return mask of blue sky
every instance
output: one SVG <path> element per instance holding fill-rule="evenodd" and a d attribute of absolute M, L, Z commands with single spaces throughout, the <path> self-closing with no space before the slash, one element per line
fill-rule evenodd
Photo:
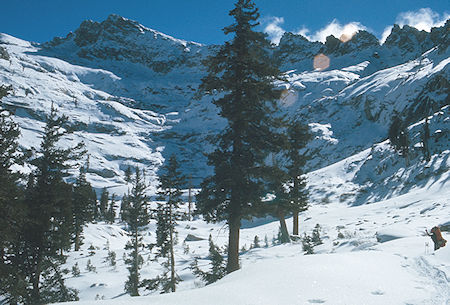
<path fill-rule="evenodd" d="M 63 36 L 77 28 L 82 21 L 88 19 L 102 22 L 111 12 L 135 20 L 148 27 L 178 38 L 207 44 L 220 43 L 227 39 L 220 30 L 231 22 L 228 12 L 233 6 L 234 0 L 115 0 L 3 0 L 1 4 L 2 14 L 0 21 L 0 31 L 27 40 L 41 42 L 50 40 L 56 36 Z M 426 30 L 431 26 L 440 24 L 450 16 L 450 0 L 323 0 L 255 0 L 256 5 L 261 9 L 261 30 L 266 30 L 274 42 L 278 41 L 281 34 L 285 31 L 300 33 L 313 40 L 323 40 L 325 35 L 352 31 L 365 28 L 380 38 L 395 23 L 414 25 Z"/>

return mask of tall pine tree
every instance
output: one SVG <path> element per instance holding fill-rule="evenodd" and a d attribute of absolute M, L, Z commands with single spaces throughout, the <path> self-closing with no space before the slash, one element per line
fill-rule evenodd
<path fill-rule="evenodd" d="M 409 166 L 409 135 L 407 125 L 407 123 L 401 119 L 401 118 L 396 112 L 391 121 L 388 132 L 388 136 L 392 147 L 405 159 L 406 166 Z"/>
<path fill-rule="evenodd" d="M 305 148 L 307 143 L 311 140 L 312 137 L 309 131 L 308 126 L 297 121 L 289 125 L 287 131 L 288 144 L 286 153 L 287 165 L 286 165 L 288 177 L 287 185 L 289 189 L 289 206 L 288 210 L 293 213 L 293 235 L 299 235 L 299 213 L 307 209 L 308 199 L 308 193 L 306 189 L 306 179 L 304 176 L 304 168 L 308 159 L 305 153 L 300 152 Z"/>
<path fill-rule="evenodd" d="M 72 206 L 73 218 L 73 236 L 74 250 L 77 252 L 82 244 L 82 236 L 83 228 L 86 223 L 94 220 L 95 215 L 97 207 L 97 203 L 96 194 L 89 182 L 86 179 L 86 174 L 88 167 L 87 163 L 85 166 L 80 168 L 80 172 L 73 187 L 73 202 Z"/>
<path fill-rule="evenodd" d="M 73 291 L 66 288 L 60 275 L 61 271 L 59 267 L 65 260 L 61 250 L 69 248 L 71 244 L 72 220 L 71 186 L 62 179 L 70 166 L 68 162 L 79 159 L 84 152 L 82 143 L 70 148 L 62 149 L 57 144 L 68 131 L 64 128 L 67 122 L 67 116 L 58 116 L 56 110 L 52 105 L 50 114 L 48 118 L 38 155 L 31 163 L 36 167 L 27 189 L 26 207 L 28 223 L 25 229 L 25 252 L 27 256 L 27 268 L 31 286 L 31 291 L 29 297 L 29 302 L 35 304 L 72 300 L 76 298 Z M 67 291 L 69 293 L 49 293 L 55 289 Z"/>
<path fill-rule="evenodd" d="M 26 284 L 24 274 L 24 257 L 21 253 L 21 228 L 26 222 L 22 194 L 23 192 L 19 186 L 20 174 L 12 170 L 13 165 L 22 163 L 22 157 L 19 151 L 19 147 L 18 140 L 20 133 L 18 126 L 13 120 L 10 113 L 0 107 L 0 210 L 2 214 L 0 219 L 0 294 L 11 304 L 15 304 L 23 301 L 22 297 L 25 293 Z M 12 87 L 0 86 L 0 101 L 11 89 Z"/>
<path fill-rule="evenodd" d="M 264 186 L 262 182 L 264 162 L 273 144 L 272 140 L 277 138 L 273 133 L 275 123 L 271 117 L 276 107 L 276 102 L 280 96 L 280 91 L 275 88 L 274 82 L 280 75 L 278 68 L 274 65 L 269 56 L 270 43 L 263 33 L 253 31 L 258 24 L 259 12 L 251 0 L 239 0 L 229 14 L 234 18 L 234 23 L 224 29 L 225 34 L 232 34 L 233 38 L 222 46 L 216 55 L 209 58 L 205 63 L 209 73 L 202 81 L 200 92 L 220 95 L 213 102 L 220 110 L 219 115 L 228 121 L 226 128 L 214 142 L 217 146 L 216 150 L 208 155 L 208 164 L 214 167 L 214 174 L 203 181 L 201 191 L 197 197 L 197 210 L 209 221 L 227 220 L 229 229 L 227 272 L 232 272 L 239 269 L 239 236 L 241 219 L 250 216 L 257 205 L 261 204 L 261 199 L 265 194 Z"/>
<path fill-rule="evenodd" d="M 128 266 L 129 274 L 128 279 L 125 284 L 125 290 L 132 296 L 139 296 L 139 288 L 142 287 L 142 282 L 139 275 L 139 270 L 142 266 L 143 260 L 142 256 L 139 254 L 140 250 L 143 246 L 142 239 L 142 230 L 149 222 L 148 205 L 147 201 L 145 181 L 139 168 L 136 168 L 135 175 L 133 181 L 133 186 L 127 200 L 128 204 L 124 212 L 123 216 L 128 226 L 130 240 L 124 249 L 131 251 L 125 261 Z"/>
<path fill-rule="evenodd" d="M 175 228 L 177 221 L 181 219 L 184 214 L 179 210 L 182 203 L 182 189 L 186 182 L 184 177 L 180 171 L 176 157 L 172 154 L 165 166 L 161 168 L 161 173 L 159 177 L 160 181 L 158 195 L 159 200 L 157 214 L 157 241 L 156 245 L 159 249 L 158 256 L 167 257 L 168 261 L 165 265 L 167 266 L 165 273 L 159 277 L 160 286 L 163 288 L 163 292 L 175 291 L 179 279 L 176 275 L 175 268 L 175 258 L 174 253 L 175 235 L 176 231 Z"/>
<path fill-rule="evenodd" d="M 109 193 L 106 187 L 104 187 L 101 194 L 99 202 L 99 219 L 104 220 L 106 219 L 107 209 L 108 209 L 109 197 Z"/>

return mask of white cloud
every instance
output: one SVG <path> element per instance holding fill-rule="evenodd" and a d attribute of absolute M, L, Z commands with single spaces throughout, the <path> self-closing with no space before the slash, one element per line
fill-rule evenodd
<path fill-rule="evenodd" d="M 386 26 L 384 30 L 381 37 L 380 42 L 383 43 L 385 42 L 387 38 L 390 34 L 392 30 L 393 26 Z"/>
<path fill-rule="evenodd" d="M 305 27 L 293 32 L 299 34 L 305 37 L 311 41 L 318 41 L 325 42 L 327 36 L 333 35 L 337 38 L 339 38 L 343 35 L 350 37 L 358 31 L 361 30 L 366 30 L 367 28 L 358 22 L 353 22 L 342 25 L 335 19 L 330 23 L 326 26 L 315 33 L 309 34 L 310 30 Z M 284 21 L 284 17 L 268 17 L 263 21 L 264 27 L 264 32 L 268 34 L 269 38 L 273 43 L 278 44 L 282 36 L 286 31 L 282 27 Z"/>
<path fill-rule="evenodd" d="M 281 26 L 284 22 L 284 18 L 282 17 L 269 17 L 268 19 L 267 17 L 265 22 L 263 21 L 266 25 L 264 29 L 264 32 L 268 34 L 269 38 L 273 43 L 278 44 L 282 36 L 285 32 L 285 31 Z"/>
<path fill-rule="evenodd" d="M 442 14 L 442 16 L 429 8 L 422 8 L 416 11 L 409 11 L 400 13 L 397 17 L 395 23 L 402 27 L 405 25 L 408 25 L 414 27 L 419 30 L 430 31 L 432 27 L 439 27 L 445 24 L 446 20 L 450 18 L 450 14 L 446 13 Z M 386 39 L 390 34 L 393 27 L 388 25 L 383 32 L 380 40 L 383 44 Z"/>
<path fill-rule="evenodd" d="M 365 26 L 358 22 L 351 22 L 343 25 L 339 23 L 335 18 L 333 21 L 323 28 L 313 34 L 309 36 L 307 34 L 305 37 L 312 41 L 319 41 L 324 42 L 326 41 L 326 37 L 332 35 L 339 39 L 344 36 L 351 37 L 360 30 L 368 30 Z M 303 31 L 306 35 L 305 31 L 303 28 Z"/>
<path fill-rule="evenodd" d="M 444 25 L 446 20 L 450 18 L 450 14 L 446 13 L 441 16 L 437 13 L 433 11 L 429 8 L 422 8 L 417 11 L 410 11 L 404 12 L 399 14 L 396 20 L 396 23 L 401 26 L 405 25 L 409 25 L 414 27 L 420 30 L 430 31 L 432 27 L 439 27 Z"/>

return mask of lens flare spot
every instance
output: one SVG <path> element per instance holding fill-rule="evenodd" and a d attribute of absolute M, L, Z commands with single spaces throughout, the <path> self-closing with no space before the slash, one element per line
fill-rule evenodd
<path fill-rule="evenodd" d="M 319 54 L 314 57 L 313 64 L 314 69 L 320 71 L 327 69 L 330 65 L 330 58 L 325 55 L 321 53 L 322 54 Z"/>
<path fill-rule="evenodd" d="M 357 32 L 353 32 L 351 33 L 344 33 L 339 37 L 340 41 L 345 43 L 346 42 L 350 41 L 356 33 Z"/>
<path fill-rule="evenodd" d="M 280 101 L 282 106 L 287 107 L 291 106 L 297 101 L 298 97 L 298 95 L 295 90 L 290 89 L 286 89 L 282 91 Z"/>

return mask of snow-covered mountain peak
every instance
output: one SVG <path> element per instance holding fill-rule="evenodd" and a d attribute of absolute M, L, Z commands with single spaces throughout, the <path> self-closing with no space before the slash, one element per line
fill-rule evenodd
<path fill-rule="evenodd" d="M 42 44 L 45 54 L 59 57 L 69 60 L 78 62 L 82 59 L 93 61 L 103 60 L 126 61 L 143 65 L 158 73 L 167 73 L 177 66 L 187 64 L 194 65 L 198 62 L 194 59 L 204 48 L 201 44 L 178 39 L 146 27 L 135 21 L 113 14 L 101 22 L 89 20 L 83 21 L 78 29 L 64 38 L 58 37 L 49 42 Z"/>

